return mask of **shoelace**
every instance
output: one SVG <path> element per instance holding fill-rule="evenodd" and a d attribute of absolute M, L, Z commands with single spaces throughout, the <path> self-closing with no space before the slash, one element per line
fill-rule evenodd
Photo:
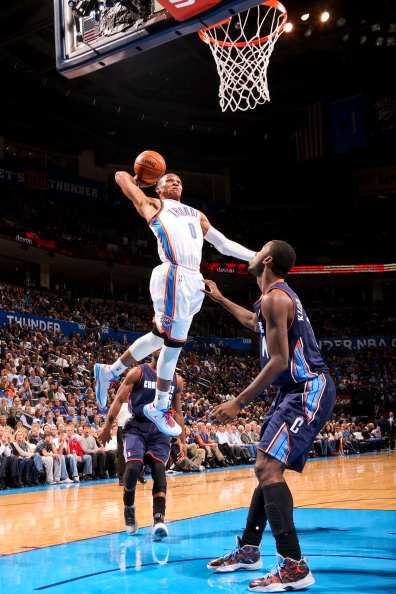
<path fill-rule="evenodd" d="M 172 413 L 176 412 L 175 411 L 171 409 L 164 411 L 163 416 L 167 424 L 171 427 L 175 426 L 175 422 L 172 416 Z"/>
<path fill-rule="evenodd" d="M 241 550 L 241 548 L 237 546 L 233 549 L 233 550 L 226 554 L 222 557 L 224 560 L 229 559 L 229 558 L 234 559 Z"/>
<path fill-rule="evenodd" d="M 281 574 L 282 565 L 280 563 L 276 563 L 270 570 L 265 577 L 273 576 L 278 575 L 280 580 L 281 581 L 282 581 Z"/>

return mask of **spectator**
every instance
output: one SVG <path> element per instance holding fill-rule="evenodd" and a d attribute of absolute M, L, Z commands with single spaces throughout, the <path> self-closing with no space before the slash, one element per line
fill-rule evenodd
<path fill-rule="evenodd" d="M 221 452 L 218 445 L 214 441 L 210 439 L 208 434 L 207 429 L 204 423 L 200 423 L 198 427 L 198 432 L 196 433 L 194 438 L 199 447 L 204 449 L 206 453 L 207 467 L 228 466 L 228 461 Z"/>
<path fill-rule="evenodd" d="M 78 482 L 78 473 L 77 471 L 79 463 L 83 468 L 82 480 L 92 480 L 92 458 L 89 454 L 85 454 L 82 448 L 79 440 L 74 432 L 73 424 L 69 424 L 66 429 L 66 441 L 67 439 L 70 458 L 68 458 L 70 471 L 74 482 Z"/>
<path fill-rule="evenodd" d="M 0 426 L 0 491 L 8 488 L 6 481 L 6 474 L 8 473 L 10 477 L 10 483 L 12 487 L 17 488 L 23 487 L 21 482 L 18 467 L 18 459 L 16 455 L 12 453 L 12 447 L 10 441 L 11 428 L 7 427 Z"/>
<path fill-rule="evenodd" d="M 105 451 L 103 446 L 99 447 L 94 436 L 91 433 L 91 427 L 88 425 L 84 425 L 83 433 L 80 439 L 80 445 L 83 450 L 84 454 L 89 454 L 92 459 L 92 476 L 94 479 L 105 478 L 104 472 L 105 462 Z"/>
<path fill-rule="evenodd" d="M 51 432 L 45 431 L 43 440 L 40 440 L 36 447 L 35 452 L 39 453 L 42 458 L 42 462 L 45 469 L 46 477 L 46 484 L 53 485 L 60 482 L 61 464 L 61 457 L 58 453 L 53 442 Z"/>
<path fill-rule="evenodd" d="M 38 470 L 40 467 L 40 460 L 38 460 L 39 466 L 37 469 L 36 462 L 37 458 L 40 458 L 39 454 L 32 453 L 29 447 L 29 443 L 26 438 L 27 436 L 25 430 L 19 429 L 15 431 L 12 443 L 12 451 L 17 456 L 18 460 L 19 475 L 23 486 L 27 486 L 38 485 L 39 483 L 37 479 L 38 474 Z"/>

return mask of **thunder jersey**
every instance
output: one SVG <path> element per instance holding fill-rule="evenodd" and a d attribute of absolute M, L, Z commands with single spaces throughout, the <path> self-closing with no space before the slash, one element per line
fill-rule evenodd
<path fill-rule="evenodd" d="M 147 417 L 144 415 L 143 410 L 144 405 L 149 404 L 154 401 L 157 378 L 156 372 L 146 363 L 140 365 L 142 373 L 139 383 L 131 391 L 129 395 L 129 412 L 133 414 L 133 416 L 144 419 L 144 421 L 148 421 Z M 172 398 L 177 386 L 177 382 L 176 373 L 174 373 L 169 392 Z"/>
<path fill-rule="evenodd" d="M 199 270 L 202 257 L 203 234 L 200 222 L 201 218 L 200 212 L 191 207 L 171 199 L 161 200 L 160 211 L 150 220 L 149 225 L 154 234 L 157 238 L 158 244 L 158 251 L 161 261 L 180 265 L 192 270 Z"/>
<path fill-rule="evenodd" d="M 290 297 L 293 302 L 294 308 L 294 314 L 292 322 L 288 329 L 288 342 L 289 348 L 288 369 L 281 373 L 273 384 L 277 386 L 288 387 L 294 384 L 311 380 L 319 375 L 323 372 L 327 372 L 328 370 L 320 354 L 312 328 L 306 313 L 298 297 L 295 293 L 284 280 L 278 280 L 270 288 L 268 292 L 277 289 L 284 291 Z M 262 369 L 269 362 L 270 358 L 267 347 L 265 321 L 262 316 L 261 311 L 261 297 L 254 305 L 254 310 L 258 318 L 260 335 L 260 361 Z"/>

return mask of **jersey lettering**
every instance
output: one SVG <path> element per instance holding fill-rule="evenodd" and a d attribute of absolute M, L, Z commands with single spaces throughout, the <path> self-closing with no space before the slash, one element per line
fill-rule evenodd
<path fill-rule="evenodd" d="M 297 417 L 290 428 L 290 431 L 296 434 L 298 433 L 299 429 L 304 422 L 304 421 L 301 417 Z"/>
<path fill-rule="evenodd" d="M 197 235 L 195 227 L 193 223 L 188 223 L 188 224 L 190 231 L 191 235 L 195 240 L 197 237 Z"/>
<path fill-rule="evenodd" d="M 144 380 L 144 382 L 143 387 L 146 389 L 156 389 L 156 381 Z M 171 394 L 173 394 L 174 390 L 174 386 L 171 385 L 169 392 Z"/>
<path fill-rule="evenodd" d="M 267 345 L 266 338 L 264 334 L 262 337 L 261 344 L 262 342 L 262 356 L 265 357 L 269 358 L 268 350 Z"/>

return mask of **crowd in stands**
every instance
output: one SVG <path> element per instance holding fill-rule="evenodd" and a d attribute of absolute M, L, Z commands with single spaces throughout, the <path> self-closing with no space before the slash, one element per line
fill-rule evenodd
<path fill-rule="evenodd" d="M 391 201 L 384 200 L 373 208 L 369 205 L 360 204 L 358 209 L 343 203 L 341 218 L 338 204 L 315 203 L 315 214 L 322 223 L 311 229 L 309 234 L 304 232 L 306 222 L 311 216 L 312 205 L 303 205 L 273 206 L 252 216 L 253 211 L 244 205 L 211 210 L 210 205 L 203 203 L 195 206 L 204 210 L 213 225 L 230 237 L 252 249 L 258 249 L 272 236 L 282 220 L 282 237 L 296 247 L 300 265 L 327 264 L 351 264 L 384 263 L 393 246 L 393 234 Z M 0 208 L 0 233 L 13 238 L 18 234 L 33 233 L 44 239 L 56 241 L 57 249 L 71 250 L 87 257 L 98 257 L 97 250 L 109 251 L 119 255 L 156 256 L 156 242 L 151 232 L 126 200 L 121 200 L 118 206 L 90 202 L 87 209 L 87 202 L 81 199 L 65 198 L 53 191 L 43 192 L 2 188 L 4 208 Z M 223 261 L 222 257 L 204 241 L 204 260 Z M 252 245 L 252 238 L 260 238 L 260 245 Z M 185 199 L 188 204 L 189 189 L 185 187 Z M 156 195 L 152 189 L 150 195 Z M 285 217 L 286 207 L 289 213 Z"/>
<path fill-rule="evenodd" d="M 112 300 L 86 299 L 75 298 L 64 291 L 50 291 L 0 284 L 0 310 L 26 314 L 34 313 L 34 315 L 68 321 L 84 323 L 90 328 L 109 327 L 127 331 L 146 332 L 151 328 L 153 312 L 151 304 L 137 297 L 128 303 L 120 303 Z M 329 309 L 307 308 L 311 324 L 317 338 L 340 338 L 384 336 L 396 336 L 396 317 L 391 307 L 379 306 L 369 307 Z M 233 338 L 241 335 L 242 326 L 224 309 L 209 302 L 194 319 L 190 334 L 202 336 L 203 329 L 213 336 Z M 245 307 L 252 309 L 252 304 L 241 303 Z"/>
<path fill-rule="evenodd" d="M 98 408 L 92 384 L 92 372 L 95 361 L 108 362 L 115 360 L 127 345 L 110 341 L 102 343 L 98 335 L 73 335 L 66 337 L 59 332 L 42 332 L 13 323 L 0 328 L 0 488 L 45 482 L 53 484 L 116 476 L 116 426 L 111 443 L 104 448 L 97 439 L 109 407 Z M 270 388 L 243 410 L 235 421 L 224 427 L 213 425 L 210 420 L 211 409 L 215 404 L 234 397 L 250 383 L 259 371 L 259 359 L 251 354 L 240 356 L 227 348 L 212 348 L 210 343 L 203 347 L 194 346 L 192 350 L 183 352 L 177 368 L 186 381 L 182 404 L 186 424 L 189 428 L 189 457 L 182 462 L 177 459 L 177 440 L 173 443 L 170 470 L 200 470 L 211 467 L 253 463 L 261 424 L 273 400 L 275 389 Z M 336 408 L 329 423 L 318 435 L 311 456 L 366 452 L 395 446 L 391 435 L 387 432 L 386 421 L 396 402 L 395 350 L 390 348 L 372 348 L 359 352 L 334 347 L 323 352 L 336 383 L 338 394 L 363 388 L 377 398 L 374 405 L 367 402 L 367 410 L 363 408 L 359 418 L 348 408 Z M 109 392 L 109 406 L 118 386 L 116 382 Z M 16 292 L 18 303 L 23 303 L 25 298 L 20 290 Z M 11 293 L 3 288 L 3 300 L 9 300 Z"/>

